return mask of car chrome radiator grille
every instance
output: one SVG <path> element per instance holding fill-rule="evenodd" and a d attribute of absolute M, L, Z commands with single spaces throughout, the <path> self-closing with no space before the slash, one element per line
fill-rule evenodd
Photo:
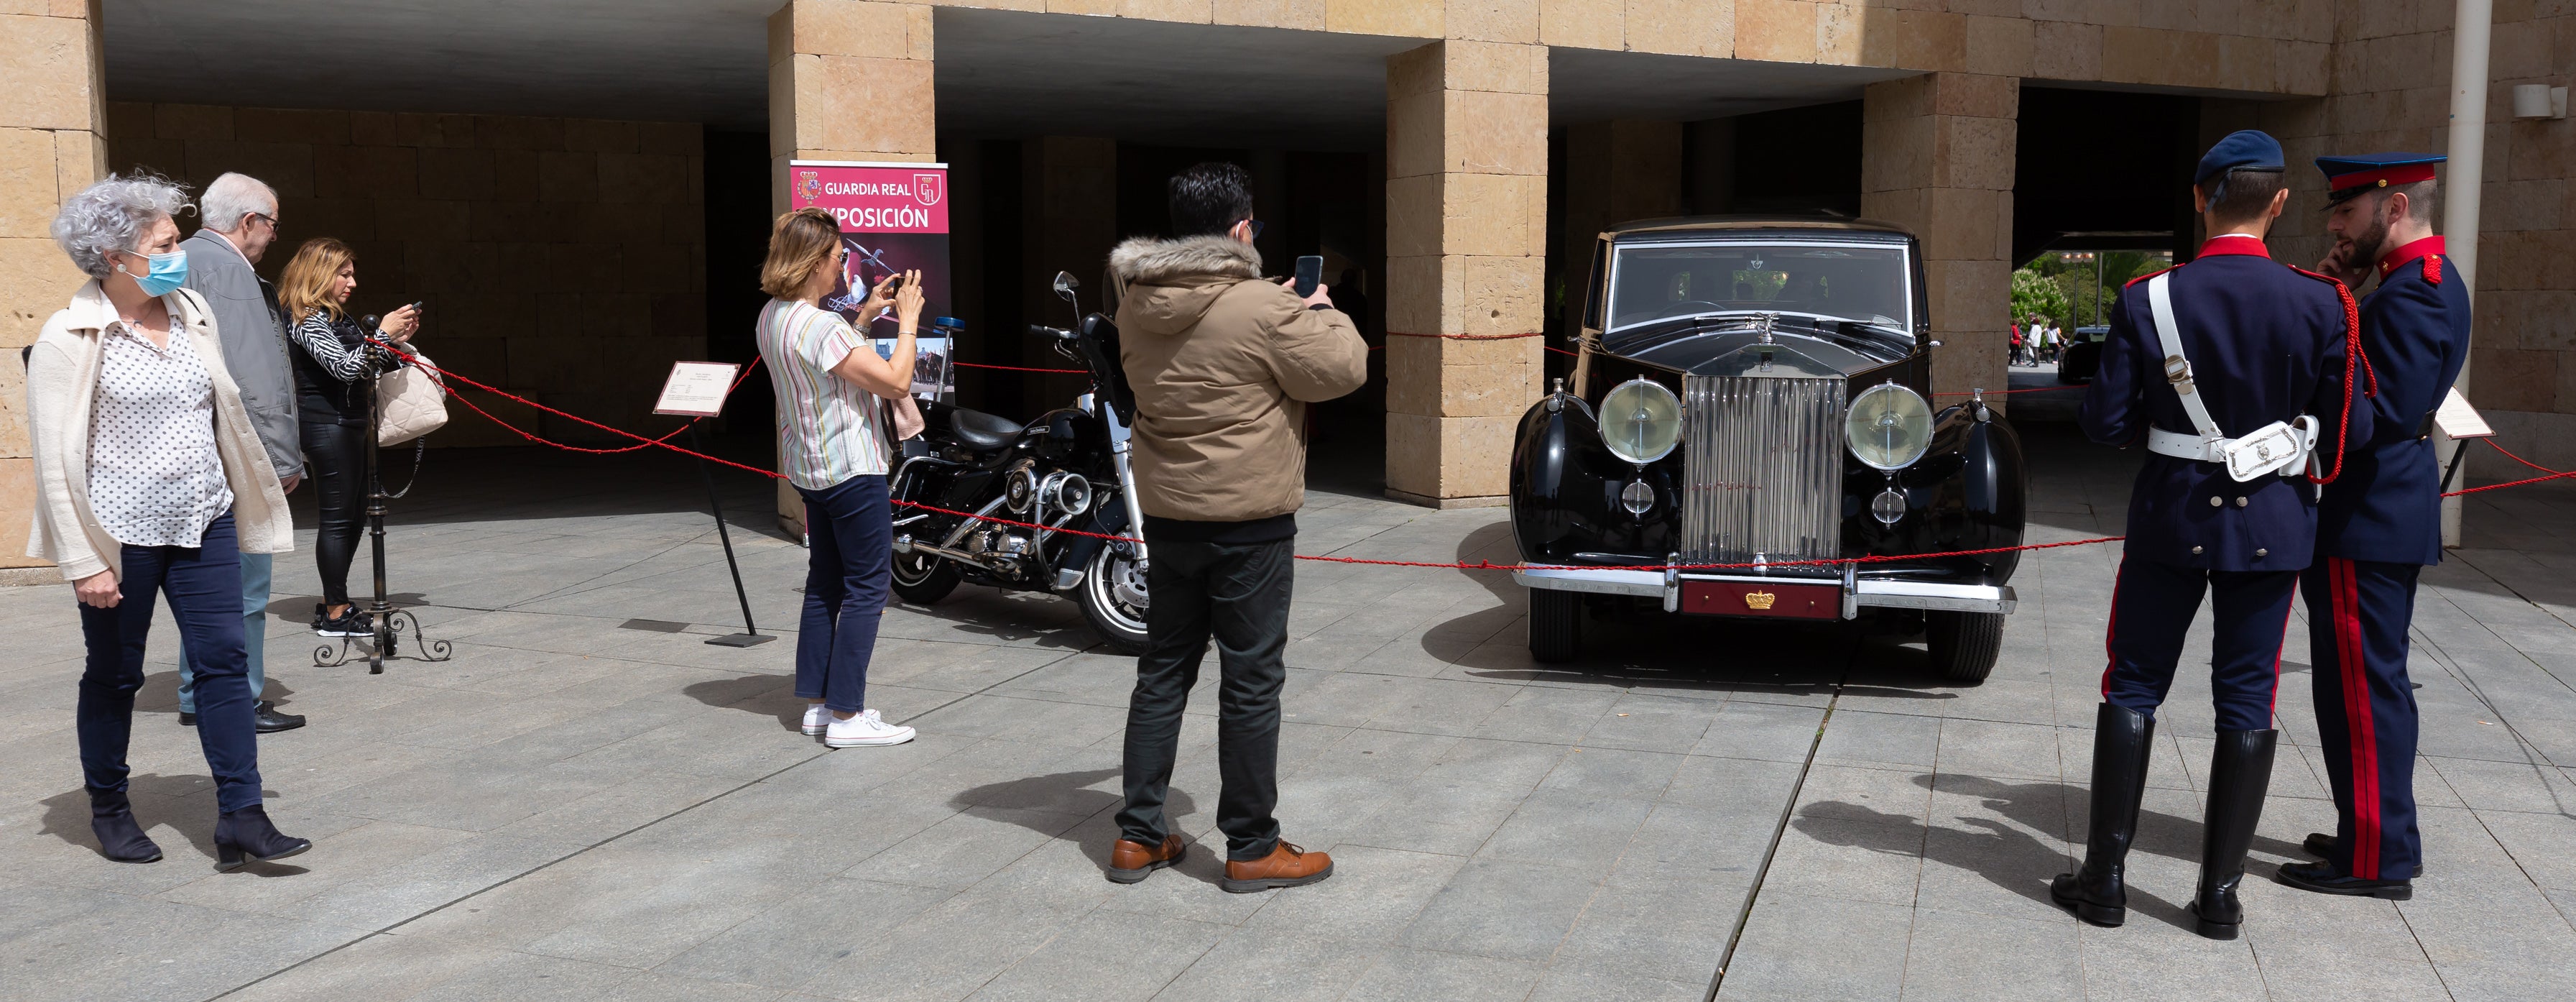
<path fill-rule="evenodd" d="M 1691 564 L 1830 559 L 1839 556 L 1846 386 L 1843 380 L 1686 376 L 1684 382 L 1684 450 L 1688 485 L 1683 505 L 1682 558 Z M 1831 574 L 1830 568 L 1808 568 L 1802 573 Z"/>

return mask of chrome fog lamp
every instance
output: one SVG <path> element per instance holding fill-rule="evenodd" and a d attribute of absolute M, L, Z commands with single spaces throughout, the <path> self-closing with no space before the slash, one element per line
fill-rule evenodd
<path fill-rule="evenodd" d="M 1679 443 L 1682 425 L 1682 403 L 1670 389 L 1654 381 L 1640 377 L 1621 384 L 1604 396 L 1599 413 L 1599 426 L 1608 449 L 1620 459 L 1642 466 L 1657 461 L 1668 455 Z"/>
<path fill-rule="evenodd" d="M 1881 471 L 1896 471 L 1917 462 L 1929 448 L 1933 425 L 1932 410 L 1923 397 L 1904 385 L 1888 383 L 1866 389 L 1853 401 L 1847 413 L 1845 432 L 1849 450 L 1863 463 Z"/>
<path fill-rule="evenodd" d="M 1620 494 L 1623 507 L 1631 513 L 1641 515 L 1653 506 L 1655 499 L 1655 493 L 1652 487 L 1642 480 L 1638 480 L 1627 485 Z"/>

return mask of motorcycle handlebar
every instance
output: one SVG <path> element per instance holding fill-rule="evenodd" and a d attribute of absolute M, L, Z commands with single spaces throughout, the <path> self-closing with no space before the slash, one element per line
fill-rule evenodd
<path fill-rule="evenodd" d="M 1078 334 L 1074 331 L 1037 324 L 1030 324 L 1027 329 L 1028 333 L 1034 336 L 1043 337 L 1065 342 L 1072 342 L 1078 338 Z"/>

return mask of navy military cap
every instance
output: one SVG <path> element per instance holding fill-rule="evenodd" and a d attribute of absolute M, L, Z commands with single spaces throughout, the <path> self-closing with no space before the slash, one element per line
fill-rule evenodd
<path fill-rule="evenodd" d="M 2340 203 L 2367 191 L 2434 179 L 2434 165 L 2446 161 L 2446 155 L 2396 152 L 2346 156 L 2320 156 L 2314 161 L 2330 183 L 2329 205 Z"/>
<path fill-rule="evenodd" d="M 2193 183 L 2206 185 L 2212 177 L 2237 169 L 2280 171 L 2285 169 L 2285 157 L 2281 146 L 2275 138 L 2259 130 L 2241 130 L 2227 135 L 2211 147 L 2198 162 Z"/>

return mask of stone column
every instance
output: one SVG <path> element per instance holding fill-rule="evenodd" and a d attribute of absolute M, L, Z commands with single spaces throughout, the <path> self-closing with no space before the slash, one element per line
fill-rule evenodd
<path fill-rule="evenodd" d="M 790 204 L 790 160 L 895 161 L 929 162 L 937 159 L 932 6 L 867 0 L 791 0 L 768 18 L 770 137 L 774 213 L 784 213 Z M 803 532 L 800 496 L 782 479 L 777 492 L 781 521 L 790 531 Z"/>
<path fill-rule="evenodd" d="M 2019 80 L 2011 77 L 1941 72 L 1868 86 L 1864 93 L 1863 216 L 1905 224 L 1920 238 L 1928 287 L 1931 338 L 1943 342 L 1933 353 L 1932 379 L 1935 392 L 1961 392 L 1980 387 L 1997 391 L 2007 387 L 2010 262 Z M 1993 396 L 1989 401 L 2001 409 L 2011 398 Z M 1934 400 L 1936 408 L 1957 398 Z"/>
<path fill-rule="evenodd" d="M 63 307 L 85 278 L 50 239 L 50 225 L 63 200 L 105 174 L 105 122 L 97 0 L 54 0 L 12 4 L 0 18 L 0 63 L 10 84 L 0 90 L 0 349 L 6 349 L 6 363 L 0 363 L 0 542 L 0 567 L 42 567 L 42 561 L 20 556 L 35 502 L 33 467 L 24 411 L 24 367 L 17 364 L 18 349 L 33 342 L 49 317 Z M 17 575 L 40 581 L 59 580 L 52 570 L 0 571 L 0 584 Z"/>
<path fill-rule="evenodd" d="M 1386 480 L 1390 497 L 1445 508 L 1503 504 L 1515 421 L 1540 393 L 1542 345 L 1537 337 L 1467 340 L 1426 335 L 1532 335 L 1542 328 L 1547 160 L 1547 47 L 1540 45 L 1450 40 L 1401 53 L 1388 59 L 1386 362 L 1388 376 Z"/>

